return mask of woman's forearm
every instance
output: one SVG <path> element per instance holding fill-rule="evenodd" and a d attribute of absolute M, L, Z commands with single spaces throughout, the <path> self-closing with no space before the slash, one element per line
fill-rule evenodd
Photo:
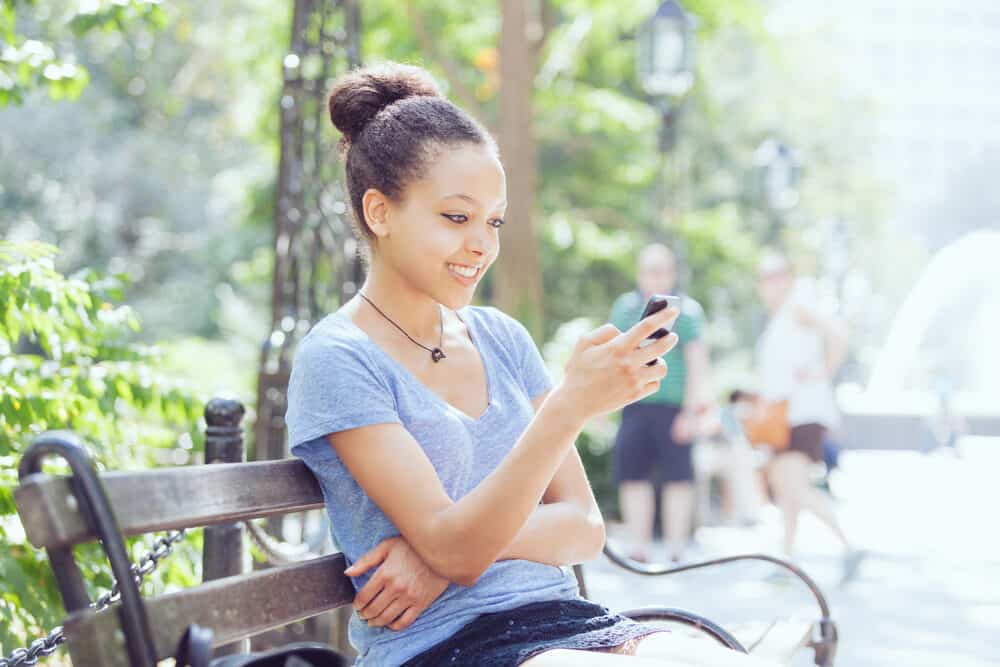
<path fill-rule="evenodd" d="M 558 566 L 569 565 L 591 560 L 599 555 L 604 545 L 605 533 L 603 520 L 599 512 L 595 510 L 589 514 L 577 504 L 565 501 L 538 506 L 516 537 L 500 556 L 500 560 L 521 559 Z"/>
<path fill-rule="evenodd" d="M 562 400 L 556 389 L 544 403 L 529 426 L 509 454 L 492 473 L 467 495 L 436 512 L 423 526 L 433 553 L 415 543 L 430 566 L 441 575 L 459 583 L 472 583 L 513 543 L 538 506 L 549 484 L 583 427 L 583 422 L 574 406 Z"/>

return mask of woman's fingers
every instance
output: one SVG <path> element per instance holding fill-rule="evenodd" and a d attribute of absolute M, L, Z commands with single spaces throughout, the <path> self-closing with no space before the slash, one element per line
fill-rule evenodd
<path fill-rule="evenodd" d="M 396 631 L 400 631 L 405 629 L 411 625 L 418 617 L 422 611 L 416 607 L 408 607 L 401 616 L 389 625 L 390 629 Z"/>
<path fill-rule="evenodd" d="M 600 345 L 604 344 L 613 340 L 622 333 L 613 324 L 605 324 L 600 327 L 580 337 L 578 343 L 578 347 L 586 347 Z"/>
<path fill-rule="evenodd" d="M 345 574 L 352 577 L 356 577 L 361 575 L 373 567 L 379 564 L 387 557 L 389 549 L 391 545 L 391 540 L 384 540 L 371 550 L 362 556 L 350 566 L 344 570 Z"/>
<path fill-rule="evenodd" d="M 635 400 L 641 400 L 655 393 L 659 389 L 661 380 L 667 375 L 668 369 L 666 362 L 661 359 L 657 359 L 655 365 L 644 369 L 644 373 L 651 377 L 644 385 L 639 395 Z"/>
<path fill-rule="evenodd" d="M 369 605 L 382 591 L 385 585 L 383 577 L 377 571 L 357 593 L 352 604 L 359 613 Z"/>
<path fill-rule="evenodd" d="M 649 366 L 643 365 L 640 376 L 643 381 L 644 379 L 643 388 L 645 389 L 649 384 L 653 383 L 658 385 L 661 380 L 668 374 L 668 365 L 662 358 L 656 358 L 653 365 Z"/>
<path fill-rule="evenodd" d="M 386 588 L 382 588 L 369 602 L 366 606 L 358 609 L 359 616 L 368 623 L 373 619 L 377 618 L 395 601 L 393 597 Z"/>
<path fill-rule="evenodd" d="M 631 354 L 632 358 L 639 364 L 646 363 L 661 357 L 675 347 L 679 339 L 677 333 L 671 333 L 668 335 L 655 340 L 651 340 L 646 344 L 642 345 Z"/>
<path fill-rule="evenodd" d="M 627 350 L 632 350 L 636 348 L 650 335 L 661 328 L 668 328 L 679 315 L 679 310 L 675 308 L 667 308 L 657 313 L 643 319 L 631 328 L 620 337 L 620 344 Z"/>
<path fill-rule="evenodd" d="M 375 627 L 383 627 L 391 624 L 407 610 L 409 603 L 400 599 L 396 599 L 376 617 L 372 617 L 368 622 L 369 625 Z"/>

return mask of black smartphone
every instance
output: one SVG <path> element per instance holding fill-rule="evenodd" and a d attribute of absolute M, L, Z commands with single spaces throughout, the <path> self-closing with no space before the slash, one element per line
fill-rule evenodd
<path fill-rule="evenodd" d="M 649 298 L 641 315 L 640 320 L 659 312 L 668 307 L 672 307 L 679 308 L 681 299 L 677 296 L 654 294 Z M 647 345 L 653 341 L 669 335 L 670 331 L 666 328 L 661 327 L 648 336 L 646 340 L 640 347 Z M 647 363 L 647 367 L 655 364 L 655 360 Z"/>

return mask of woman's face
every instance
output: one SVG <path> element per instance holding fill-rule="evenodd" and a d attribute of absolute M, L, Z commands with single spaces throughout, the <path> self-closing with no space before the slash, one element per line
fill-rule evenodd
<path fill-rule="evenodd" d="M 476 287 L 499 253 L 499 235 L 506 207 L 506 185 L 504 171 L 496 155 L 486 146 L 466 144 L 456 147 L 445 147 L 431 160 L 423 178 L 409 184 L 398 202 L 386 201 L 388 234 L 377 241 L 378 260 L 389 262 L 393 270 L 418 289 L 450 309 L 457 309 L 470 304 Z"/>

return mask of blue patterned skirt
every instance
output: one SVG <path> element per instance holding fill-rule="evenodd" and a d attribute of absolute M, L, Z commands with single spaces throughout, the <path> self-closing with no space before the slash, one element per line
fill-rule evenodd
<path fill-rule="evenodd" d="M 405 662 L 402 667 L 436 667 L 454 665 L 474 665 L 478 667 L 514 667 L 542 652 L 555 649 L 606 650 L 663 630 L 636 622 L 583 599 L 550 601 L 529 604 L 507 611 L 481 615 L 444 641 Z"/>

